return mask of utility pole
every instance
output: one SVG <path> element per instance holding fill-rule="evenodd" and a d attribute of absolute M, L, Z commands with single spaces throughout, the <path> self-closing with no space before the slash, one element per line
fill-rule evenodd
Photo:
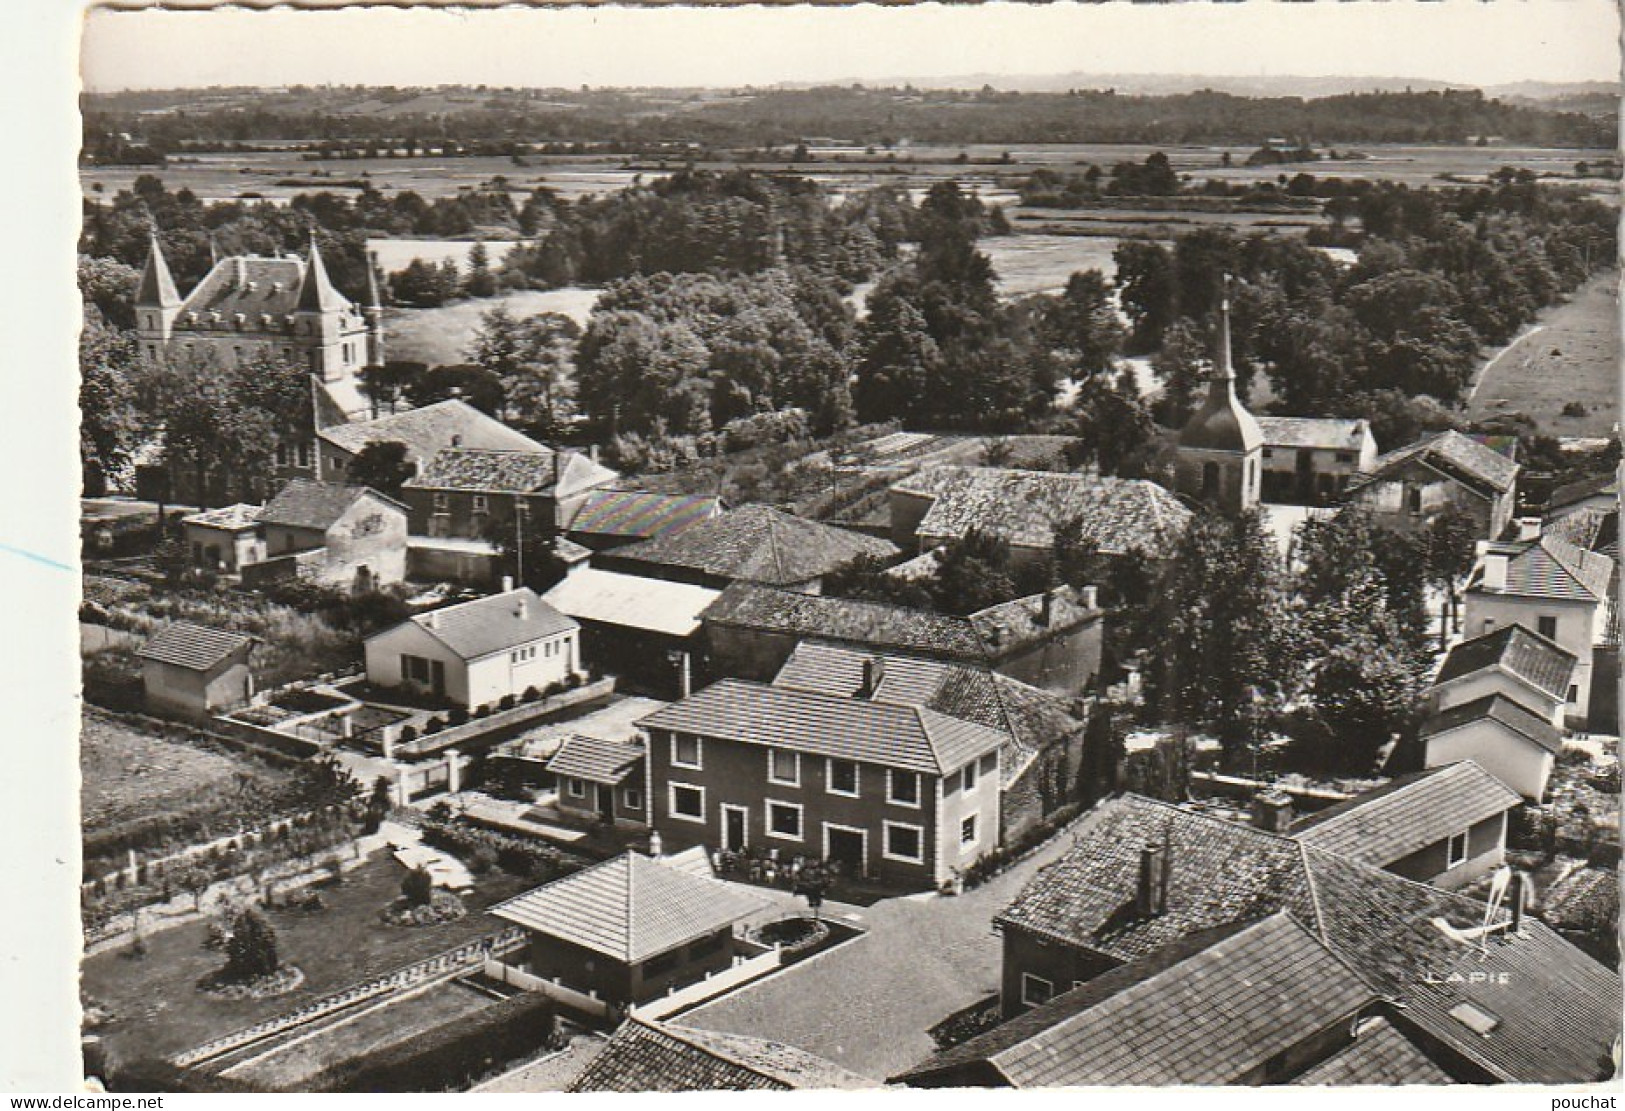
<path fill-rule="evenodd" d="M 516 587 L 521 587 L 525 584 L 524 567 L 524 508 L 522 503 L 523 495 L 516 494 L 514 498 L 514 514 L 516 530 Z"/>

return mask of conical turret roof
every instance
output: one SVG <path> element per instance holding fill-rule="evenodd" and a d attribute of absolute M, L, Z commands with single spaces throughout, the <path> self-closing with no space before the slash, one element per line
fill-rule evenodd
<path fill-rule="evenodd" d="M 180 304 L 181 300 L 163 254 L 157 230 L 151 232 L 149 251 L 135 300 L 138 306 L 174 307 Z"/>
<path fill-rule="evenodd" d="M 1180 434 L 1179 447 L 1245 453 L 1261 447 L 1264 439 L 1262 430 L 1256 419 L 1240 402 L 1235 391 L 1235 377 L 1231 357 L 1228 294 L 1221 304 L 1220 337 L 1215 376 L 1210 381 L 1206 401 L 1189 419 Z"/>
<path fill-rule="evenodd" d="M 321 312 L 336 311 L 343 308 L 347 302 L 331 283 L 314 236 L 312 234 L 308 261 L 301 285 L 296 311 L 303 312 Z"/>

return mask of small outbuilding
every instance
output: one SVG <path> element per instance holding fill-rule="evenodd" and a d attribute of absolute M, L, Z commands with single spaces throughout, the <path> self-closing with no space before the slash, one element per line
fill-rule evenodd
<path fill-rule="evenodd" d="M 249 659 L 256 639 L 250 636 L 179 621 L 163 628 L 139 649 L 147 707 L 155 712 L 200 719 L 249 701 L 254 691 Z"/>

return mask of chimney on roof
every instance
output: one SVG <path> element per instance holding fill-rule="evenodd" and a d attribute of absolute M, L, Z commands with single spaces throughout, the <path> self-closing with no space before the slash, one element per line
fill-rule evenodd
<path fill-rule="evenodd" d="M 600 458 L 600 446 L 596 443 L 592 443 L 588 449 L 588 457 L 594 463 L 598 463 Z"/>
<path fill-rule="evenodd" d="M 1506 590 L 1509 556 L 1503 552 L 1489 551 L 1483 555 L 1481 586 L 1485 591 L 1500 592 Z"/>
<path fill-rule="evenodd" d="M 451 447 L 456 448 L 461 447 L 463 438 L 462 438 L 461 434 L 453 434 L 451 438 L 450 445 Z"/>
<path fill-rule="evenodd" d="M 1096 585 L 1091 584 L 1080 588 L 1078 592 L 1079 604 L 1086 610 L 1094 610 L 1099 608 L 1098 589 Z"/>
<path fill-rule="evenodd" d="M 524 595 L 520 594 L 516 599 L 515 616 L 522 621 L 528 619 L 528 601 Z"/>
<path fill-rule="evenodd" d="M 434 629 L 438 627 L 437 611 L 431 610 L 422 616 L 425 628 Z"/>
<path fill-rule="evenodd" d="M 884 657 L 876 655 L 865 657 L 862 663 L 862 681 L 854 697 L 866 700 L 873 699 L 884 679 L 885 667 Z"/>
<path fill-rule="evenodd" d="M 503 593 L 509 593 L 513 591 L 514 587 L 514 581 L 512 575 L 503 575 L 501 581 L 501 589 Z"/>
<path fill-rule="evenodd" d="M 1540 538 L 1542 530 L 1542 519 L 1537 516 L 1527 516 L 1518 518 L 1517 525 L 1517 540 L 1522 541 L 1534 541 Z"/>
<path fill-rule="evenodd" d="M 1273 833 L 1284 834 L 1288 832 L 1293 820 L 1293 804 L 1290 796 L 1278 791 L 1265 791 L 1254 796 L 1251 808 L 1254 828 Z"/>
<path fill-rule="evenodd" d="M 1166 865 L 1163 845 L 1147 844 L 1141 848 L 1138 883 L 1136 895 L 1136 911 L 1140 917 L 1149 917 L 1162 914 L 1166 909 L 1167 887 L 1165 871 Z"/>
<path fill-rule="evenodd" d="M 1054 606 L 1060 600 L 1064 587 L 1052 587 L 1043 593 L 1041 603 L 1041 623 L 1046 626 L 1052 625 L 1054 618 Z"/>
<path fill-rule="evenodd" d="M 1526 878 L 1522 871 L 1514 871 L 1510 882 L 1509 899 L 1511 915 L 1510 935 L 1523 937 L 1523 925 L 1526 903 L 1528 896 Z"/>

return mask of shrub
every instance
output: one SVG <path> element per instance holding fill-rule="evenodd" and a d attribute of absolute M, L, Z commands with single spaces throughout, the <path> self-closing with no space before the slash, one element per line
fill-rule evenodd
<path fill-rule="evenodd" d="M 437 715 L 431 717 L 425 722 L 424 729 L 424 735 L 432 735 L 442 731 L 445 727 L 446 722 Z"/>
<path fill-rule="evenodd" d="M 498 708 L 504 711 L 514 708 L 515 704 L 515 697 L 511 694 L 505 694 L 499 699 Z"/>
<path fill-rule="evenodd" d="M 246 909 L 237 917 L 226 945 L 228 957 L 226 973 L 233 978 L 248 979 L 269 975 L 277 971 L 280 966 L 277 938 L 274 929 L 265 918 L 253 909 Z"/>
<path fill-rule="evenodd" d="M 449 723 L 453 726 L 459 726 L 465 724 L 469 719 L 469 712 L 467 708 L 462 706 L 453 706 L 448 714 Z"/>
<path fill-rule="evenodd" d="M 482 704 L 477 707 L 473 713 L 473 718 L 477 720 L 486 718 L 490 716 L 492 709 L 489 704 Z"/>
<path fill-rule="evenodd" d="M 532 703 L 538 700 L 541 696 L 541 692 L 533 685 L 526 687 L 522 695 L 522 700 L 526 703 Z"/>
<path fill-rule="evenodd" d="M 409 743 L 416 740 L 419 736 L 419 732 L 415 726 L 409 724 L 402 727 L 399 733 L 399 741 L 402 743 Z"/>
<path fill-rule="evenodd" d="M 1577 418 L 1581 418 L 1588 415 L 1588 410 L 1584 403 L 1577 400 L 1568 402 L 1564 405 L 1561 412 L 1564 417 Z"/>
<path fill-rule="evenodd" d="M 421 826 L 424 843 L 443 849 L 465 860 L 481 847 L 491 851 L 498 866 L 512 874 L 546 880 L 575 870 L 581 865 L 575 858 L 567 857 L 555 848 L 516 836 L 459 822 L 437 820 L 432 813 Z"/>
<path fill-rule="evenodd" d="M 497 867 L 498 861 L 498 855 L 495 849 L 488 845 L 476 845 L 470 853 L 465 857 L 464 862 L 471 873 L 478 876 L 487 874 Z"/>
<path fill-rule="evenodd" d="M 402 882 L 401 889 L 403 895 L 411 906 L 419 906 L 428 904 L 433 896 L 434 888 L 433 879 L 425 868 L 419 867 L 408 872 Z"/>

